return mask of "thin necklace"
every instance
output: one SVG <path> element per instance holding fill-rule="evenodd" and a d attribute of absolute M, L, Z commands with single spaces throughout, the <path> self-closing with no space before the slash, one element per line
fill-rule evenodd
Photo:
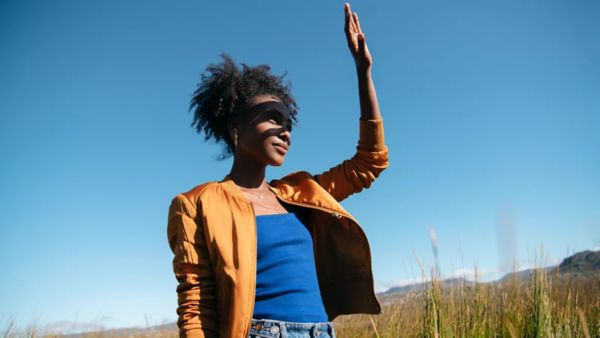
<path fill-rule="evenodd" d="M 244 189 L 244 191 L 253 195 L 258 196 L 259 199 L 263 199 L 264 195 L 264 192 L 263 192 L 259 194 L 257 194 L 255 193 L 242 188 L 243 191 Z"/>
<path fill-rule="evenodd" d="M 238 186 L 240 189 L 252 195 L 257 196 L 258 196 L 259 199 L 263 199 L 265 193 L 266 193 L 271 190 L 268 189 L 258 194 L 252 191 L 253 190 L 257 190 L 262 188 L 253 188 L 255 189 L 240 187 Z M 254 205 L 262 208 L 267 209 L 274 211 L 280 211 L 284 210 L 287 211 L 286 209 L 281 207 L 281 205 L 277 204 L 275 208 L 261 204 L 259 204 L 251 203 Z M 275 198 L 275 201 L 277 201 L 277 198 Z"/>
<path fill-rule="evenodd" d="M 253 188 L 255 189 L 240 187 L 242 186 L 238 186 L 240 189 L 244 191 L 253 195 L 258 196 L 259 199 L 263 199 L 265 192 L 266 194 L 269 190 L 267 187 L 266 191 L 264 188 Z M 256 192 L 253 192 L 257 190 L 262 190 L 261 192 L 257 194 Z"/>

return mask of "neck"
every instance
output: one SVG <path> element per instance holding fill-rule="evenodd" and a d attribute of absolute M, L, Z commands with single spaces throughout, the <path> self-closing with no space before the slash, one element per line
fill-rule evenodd
<path fill-rule="evenodd" d="M 231 169 L 229 175 L 235 183 L 237 185 L 246 188 L 256 188 L 262 185 L 265 180 L 266 165 L 245 158 L 240 154 L 236 155 Z"/>

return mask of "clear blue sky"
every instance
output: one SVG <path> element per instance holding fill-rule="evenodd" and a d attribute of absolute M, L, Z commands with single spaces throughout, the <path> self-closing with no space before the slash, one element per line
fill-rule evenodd
<path fill-rule="evenodd" d="M 353 155 L 358 135 L 359 108 L 355 69 L 343 32 L 343 1 L 241 1 L 235 2 L 179 1 L 175 2 L 145 1 L 3 1 L 0 5 L 0 155 L 0 203 L 0 321 L 15 317 L 19 325 L 75 320 L 83 324 L 100 319 L 106 327 L 175 321 L 176 287 L 166 235 L 167 208 L 173 196 L 207 180 L 221 180 L 230 169 L 231 161 L 215 161 L 221 146 L 207 142 L 190 127 L 189 99 L 206 65 L 220 61 L 219 54 L 227 51 L 237 62 L 271 65 L 275 74 L 287 73 L 300 108 L 300 122 L 293 132 L 294 145 L 282 167 L 268 169 L 268 180 L 299 169 L 317 173 Z M 600 247 L 600 3 L 596 1 L 355 1 L 350 4 L 357 11 L 374 61 L 373 72 L 390 153 L 390 166 L 369 189 L 342 202 L 359 221 L 370 239 L 377 290 L 420 278 L 416 255 L 429 267 L 434 263 L 429 228 L 435 228 L 442 272 L 446 276 L 476 267 L 489 278 L 507 270 L 513 259 L 521 266 L 528 265 L 542 244 L 550 264 L 572 252 Z"/>

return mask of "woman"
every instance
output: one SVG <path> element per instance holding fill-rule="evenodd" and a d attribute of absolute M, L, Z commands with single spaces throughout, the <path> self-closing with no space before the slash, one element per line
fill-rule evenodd
<path fill-rule="evenodd" d="M 195 115 L 193 125 L 207 137 L 225 144 L 224 157 L 234 155 L 233 167 L 223 180 L 207 182 L 174 197 L 169 208 L 168 227 L 169 244 L 174 254 L 173 267 L 178 283 L 178 326 L 181 337 L 336 337 L 331 321 L 340 314 L 362 313 L 379 314 L 382 308 L 374 293 L 369 243 L 358 222 L 338 203 L 348 196 L 368 187 L 388 165 L 388 149 L 384 142 L 383 125 L 371 76 L 372 61 L 357 16 L 346 2 L 344 6 L 346 39 L 357 68 L 360 100 L 359 139 L 354 157 L 322 173 L 313 175 L 305 171 L 296 172 L 269 183 L 265 180 L 265 167 L 282 165 L 291 143 L 292 124 L 296 121 L 297 107 L 288 87 L 281 84 L 282 77 L 270 75 L 268 66 L 245 67 L 241 73 L 230 58 L 223 54 L 224 64 L 208 66 L 210 76 L 204 76 L 192 100 Z"/>

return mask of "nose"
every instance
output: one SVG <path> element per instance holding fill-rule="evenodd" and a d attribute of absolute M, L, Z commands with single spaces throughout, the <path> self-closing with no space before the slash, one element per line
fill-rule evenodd
<path fill-rule="evenodd" d="M 291 143 L 291 132 L 286 128 L 282 128 L 278 135 L 278 137 L 288 144 L 289 146 Z"/>

